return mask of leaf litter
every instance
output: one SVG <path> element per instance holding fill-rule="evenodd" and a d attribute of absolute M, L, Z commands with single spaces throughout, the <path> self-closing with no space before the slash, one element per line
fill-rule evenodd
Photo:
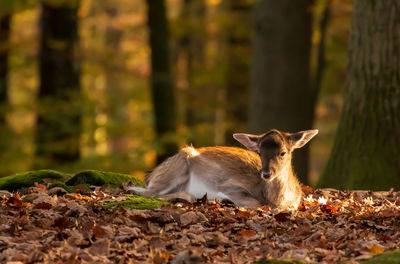
<path fill-rule="evenodd" d="M 146 210 L 129 209 L 121 206 L 112 208 L 103 206 L 111 201 L 124 201 L 127 197 L 123 188 L 117 189 L 97 188 L 93 191 L 70 194 L 60 191 L 47 190 L 45 185 L 36 185 L 23 195 L 18 193 L 3 193 L 0 199 L 0 262 L 32 263 L 250 263 L 262 259 L 281 259 L 286 258 L 301 259 L 306 262 L 336 263 L 348 259 L 353 263 L 387 251 L 400 248 L 400 192 L 339 191 L 334 189 L 314 189 L 304 186 L 305 197 L 297 210 L 281 211 L 265 206 L 255 209 L 239 208 L 230 203 L 208 202 L 206 197 L 192 204 L 181 200 L 158 209 Z"/>

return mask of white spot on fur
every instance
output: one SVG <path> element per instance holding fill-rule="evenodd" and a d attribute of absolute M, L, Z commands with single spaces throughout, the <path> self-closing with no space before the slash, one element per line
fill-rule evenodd
<path fill-rule="evenodd" d="M 195 148 L 191 147 L 187 147 L 186 149 L 185 147 L 185 150 L 188 154 L 190 157 L 194 157 L 200 155 L 200 154 Z"/>
<path fill-rule="evenodd" d="M 213 200 L 215 196 L 216 200 L 230 199 L 227 195 L 221 192 L 219 192 L 205 183 L 198 177 L 192 172 L 190 172 L 190 177 L 189 182 L 186 188 L 186 191 L 195 197 L 199 199 L 203 197 L 206 193 L 209 200 Z"/>

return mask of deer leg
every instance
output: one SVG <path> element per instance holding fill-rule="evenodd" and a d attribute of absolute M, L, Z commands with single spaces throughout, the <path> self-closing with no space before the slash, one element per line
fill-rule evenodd
<path fill-rule="evenodd" d="M 235 187 L 229 187 L 225 188 L 224 192 L 230 199 L 233 202 L 240 207 L 257 208 L 262 206 L 262 204 L 256 199 L 246 190 L 244 188 L 233 186 Z"/>
<path fill-rule="evenodd" d="M 185 200 L 191 203 L 195 202 L 196 200 L 196 198 L 192 195 L 185 191 L 181 191 L 173 193 L 158 196 L 157 198 L 168 201 L 176 199 L 180 199 Z"/>

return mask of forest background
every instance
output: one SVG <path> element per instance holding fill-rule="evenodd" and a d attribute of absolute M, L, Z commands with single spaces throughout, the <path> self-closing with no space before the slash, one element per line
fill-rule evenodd
<path fill-rule="evenodd" d="M 33 169 L 50 168 L 73 173 L 86 168 L 130 173 L 140 178 L 156 164 L 186 144 L 192 144 L 196 147 L 218 145 L 237 145 L 231 135 L 235 132 L 261 133 L 273 128 L 293 132 L 317 127 L 320 132 L 309 148 L 295 152 L 295 168 L 302 183 L 316 184 L 327 163 L 333 144 L 341 112 L 346 84 L 347 53 L 353 6 L 352 0 L 280 1 L 233 0 L 165 0 L 134 1 L 52 0 L 45 1 L 27 0 L 2 0 L 0 5 L 0 89 L 1 101 L 0 176 Z"/>

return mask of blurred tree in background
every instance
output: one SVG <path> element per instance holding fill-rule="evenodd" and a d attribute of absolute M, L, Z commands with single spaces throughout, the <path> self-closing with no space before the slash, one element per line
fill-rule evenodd
<path fill-rule="evenodd" d="M 317 99 L 313 96 L 316 92 L 310 82 L 310 65 L 312 22 L 311 1 L 307 0 L 291 1 L 292 0 L 280 1 L 265 0 L 257 2 L 254 6 L 254 40 L 252 74 L 252 93 L 250 105 L 250 130 L 255 133 L 262 133 L 273 128 L 291 132 L 313 128 L 314 108 L 315 103 L 311 101 Z M 307 183 L 309 147 L 305 147 L 296 151 L 294 161 L 295 170 L 303 183 Z"/>
<path fill-rule="evenodd" d="M 227 144 L 232 145 L 239 143 L 231 137 L 233 133 L 248 131 L 248 124 L 250 93 L 249 85 L 250 81 L 250 70 L 251 46 L 251 24 L 252 20 L 251 15 L 252 6 L 250 1 L 246 0 L 227 0 L 226 32 L 227 36 L 227 45 L 226 58 L 227 62 L 226 77 L 226 101 L 225 105 L 227 113 L 226 118 L 226 123 L 225 136 Z M 241 21 L 240 24 L 236 22 Z"/>
<path fill-rule="evenodd" d="M 0 103 L 2 107 L 0 110 L 0 126 L 2 129 L 5 125 L 5 107 L 7 104 L 7 88 L 8 84 L 7 80 L 8 70 L 8 59 L 10 27 L 11 15 L 11 8 L 8 6 L 4 6 L 3 7 L 4 3 L 0 5 Z M 1 142 L 2 144 L 5 142 Z"/>
<path fill-rule="evenodd" d="M 232 139 L 231 133 L 254 130 L 254 120 L 265 120 L 268 115 L 276 118 L 266 123 L 257 123 L 261 132 L 273 127 L 280 129 L 297 130 L 315 127 L 320 129 L 317 143 L 311 145 L 310 182 L 315 183 L 329 155 L 342 103 L 347 59 L 346 51 L 352 5 L 352 0 L 330 0 L 301 1 L 297 3 L 244 0 L 179 0 L 149 1 L 109 0 L 105 1 L 83 0 L 76 2 L 72 0 L 12 0 L 0 3 L 10 5 L 9 9 L 0 8 L 10 17 L 9 42 L 1 52 L 8 55 L 8 62 L 3 61 L 0 68 L 9 70 L 0 79 L 7 80 L 6 96 L 1 103 L 5 122 L 11 133 L 0 140 L 7 150 L 2 153 L 1 175 L 42 167 L 73 171 L 89 168 L 133 173 L 139 177 L 160 161 L 177 150 L 178 145 L 192 144 L 196 146 L 236 144 Z M 265 109 L 260 111 L 257 119 L 249 113 L 255 97 Z M 254 21 L 270 30 L 267 39 L 258 36 Z M 270 93 L 250 98 L 250 93 L 256 86 Z M 266 4 L 276 11 L 273 15 L 256 7 Z M 258 68 L 261 75 L 250 84 L 250 73 Z M 297 153 L 297 162 L 307 164 L 307 155 Z M 259 62 L 265 59 L 269 60 L 269 68 L 263 68 Z M 258 50 L 262 41 L 272 50 Z M 305 174 L 297 165 L 297 171 L 306 183 Z M 294 103 L 298 111 L 288 114 Z"/>
<path fill-rule="evenodd" d="M 348 83 L 346 89 L 343 111 L 334 147 L 325 171 L 319 185 L 339 188 L 383 190 L 400 185 L 400 165 L 398 157 L 400 142 L 400 49 L 400 16 L 399 1 L 395 0 L 381 1 L 372 1 L 356 0 L 353 16 L 349 48 Z"/>
<path fill-rule="evenodd" d="M 8 85 L 8 80 L 7 82 L 8 74 L 8 60 L 10 37 L 10 28 L 12 8 L 10 2 L 2 2 L 0 5 L 0 107 L 0 136 L 3 137 L 5 136 L 4 131 L 6 124 L 6 107 L 8 103 L 7 95 Z M 3 146 L 5 142 L 3 140 L 0 144 L 0 152 L 6 151 Z"/>
<path fill-rule="evenodd" d="M 191 132 L 186 135 L 189 142 L 196 146 L 208 143 L 201 140 L 201 133 L 197 133 L 201 128 L 204 123 L 210 121 L 208 111 L 198 111 L 199 107 L 209 104 L 202 95 L 205 90 L 203 76 L 205 72 L 207 36 L 206 35 L 206 6 L 204 0 L 184 0 L 180 11 L 179 18 L 176 25 L 176 47 L 174 51 L 176 59 L 175 60 L 178 65 L 177 71 L 181 72 L 182 76 L 181 81 L 177 84 L 182 94 L 178 95 L 178 102 L 181 108 L 178 112 L 178 121 L 181 126 L 189 128 Z"/>
<path fill-rule="evenodd" d="M 40 24 L 41 28 L 40 55 L 40 71 L 39 104 L 37 121 L 36 144 L 36 152 L 38 159 L 38 167 L 47 167 L 59 164 L 72 162 L 78 160 L 80 155 L 81 112 L 80 107 L 81 103 L 80 94 L 79 70 L 78 60 L 76 60 L 76 50 L 78 38 L 78 10 L 80 1 L 76 0 L 67 0 L 63 1 L 49 0 L 42 1 L 42 11 Z"/>
<path fill-rule="evenodd" d="M 170 49 L 166 8 L 164 0 L 148 0 L 148 19 L 150 39 L 151 57 L 151 68 L 152 66 L 151 80 L 153 100 L 156 141 L 158 145 L 157 163 L 160 163 L 168 157 L 174 154 L 178 151 L 178 147 L 176 137 L 176 112 L 175 97 L 173 79 L 170 68 Z"/>

